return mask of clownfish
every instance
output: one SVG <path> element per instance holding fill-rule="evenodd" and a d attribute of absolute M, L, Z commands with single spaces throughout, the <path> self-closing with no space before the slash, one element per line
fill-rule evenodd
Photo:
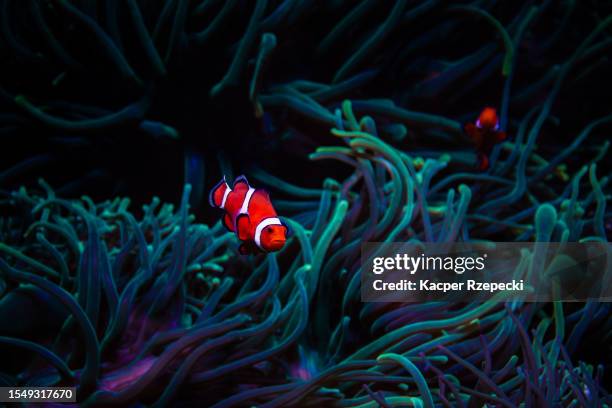
<path fill-rule="evenodd" d="M 270 200 L 268 193 L 264 190 L 251 187 L 246 177 L 242 175 L 235 180 L 232 188 L 227 182 L 225 177 L 210 191 L 209 200 L 211 206 L 224 210 L 222 221 L 225 227 L 231 232 L 235 232 L 238 238 L 242 243 L 239 248 L 240 254 L 245 254 L 261 252 L 271 252 L 280 250 L 286 243 L 287 228 L 280 220 Z"/>
<path fill-rule="evenodd" d="M 480 114 L 476 123 L 467 123 L 464 127 L 465 132 L 470 138 L 475 147 L 478 161 L 478 166 L 480 170 L 486 170 L 489 166 L 489 156 L 495 144 L 499 143 L 506 139 L 506 133 L 500 129 L 499 119 L 495 109 L 491 107 L 485 107 Z"/>

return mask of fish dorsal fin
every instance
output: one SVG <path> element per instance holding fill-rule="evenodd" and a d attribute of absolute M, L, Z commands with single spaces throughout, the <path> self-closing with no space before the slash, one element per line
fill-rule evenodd
<path fill-rule="evenodd" d="M 234 180 L 234 188 L 236 188 L 238 184 L 243 183 L 245 183 L 247 187 L 250 187 L 250 185 L 246 177 L 247 176 L 241 175 Z"/>
<path fill-rule="evenodd" d="M 263 189 L 258 189 L 258 190 L 263 198 L 266 200 L 270 200 L 270 196 L 267 190 Z"/>

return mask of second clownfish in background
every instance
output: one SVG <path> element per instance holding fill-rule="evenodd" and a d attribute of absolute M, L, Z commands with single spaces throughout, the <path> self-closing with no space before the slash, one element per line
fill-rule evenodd
<path fill-rule="evenodd" d="M 209 197 L 210 204 L 214 207 L 224 210 L 223 223 L 228 230 L 235 233 L 238 238 L 242 243 L 239 249 L 242 254 L 279 251 L 285 244 L 286 240 L 287 228 L 279 219 L 267 192 L 261 189 L 256 189 L 250 186 L 245 176 L 239 176 L 234 182 L 233 187 L 229 186 L 224 177 L 211 191 Z"/>
<path fill-rule="evenodd" d="M 489 156 L 495 144 L 502 142 L 506 139 L 506 133 L 500 129 L 499 120 L 495 109 L 491 107 L 485 107 L 477 119 L 476 123 L 467 123 L 464 128 L 465 132 L 469 137 L 474 145 L 476 150 L 479 169 L 483 171 L 488 169 L 489 165 Z"/>

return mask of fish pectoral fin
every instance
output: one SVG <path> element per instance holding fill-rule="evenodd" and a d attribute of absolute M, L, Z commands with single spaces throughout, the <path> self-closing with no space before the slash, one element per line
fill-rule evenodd
<path fill-rule="evenodd" d="M 227 213 L 225 213 L 222 220 L 224 226 L 225 226 L 228 231 L 233 232 L 235 231 L 234 228 L 230 215 Z"/>
<path fill-rule="evenodd" d="M 248 214 L 239 214 L 236 221 L 238 239 L 245 241 L 250 238 L 250 232 L 251 226 L 250 219 Z"/>

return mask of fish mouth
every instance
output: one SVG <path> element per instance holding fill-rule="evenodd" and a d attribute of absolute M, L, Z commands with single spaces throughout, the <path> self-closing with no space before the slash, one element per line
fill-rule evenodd
<path fill-rule="evenodd" d="M 269 245 L 269 250 L 272 251 L 277 251 L 281 249 L 284 245 L 285 244 L 285 240 L 283 239 L 275 239 L 277 240 L 272 240 Z"/>

